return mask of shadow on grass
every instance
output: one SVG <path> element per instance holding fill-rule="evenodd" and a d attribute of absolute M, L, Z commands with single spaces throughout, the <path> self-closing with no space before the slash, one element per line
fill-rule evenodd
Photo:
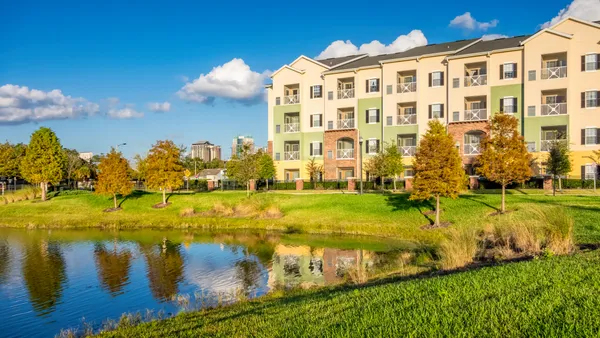
<path fill-rule="evenodd" d="M 130 199 L 134 199 L 132 200 L 138 199 L 144 196 L 152 194 L 153 193 L 145 191 L 139 190 L 134 190 L 132 193 L 126 196 L 122 199 L 118 205 L 119 208 L 121 208 L 124 202 L 125 202 Z M 123 198 L 121 197 L 123 196 L 119 195 L 120 198 Z"/>
<path fill-rule="evenodd" d="M 481 204 L 490 208 L 497 212 L 501 211 L 500 210 L 499 208 L 492 205 L 482 200 L 480 196 L 474 195 L 461 195 L 460 198 L 468 200 Z"/>
<path fill-rule="evenodd" d="M 433 204 L 428 200 L 424 201 L 413 201 L 409 200 L 410 195 L 406 194 L 389 194 L 386 198 L 386 202 L 388 205 L 393 207 L 393 212 L 400 211 L 404 211 L 412 209 L 418 210 L 426 219 L 430 224 L 434 224 L 434 221 L 428 214 L 435 211 Z"/>

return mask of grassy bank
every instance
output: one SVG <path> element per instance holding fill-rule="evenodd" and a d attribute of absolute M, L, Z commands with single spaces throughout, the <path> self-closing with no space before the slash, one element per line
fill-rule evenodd
<path fill-rule="evenodd" d="M 109 213 L 102 211 L 112 205 L 109 198 L 91 194 L 69 195 L 59 195 L 46 202 L 38 203 L 23 201 L 0 206 L 0 225 L 15 227 L 93 227 L 100 226 L 121 228 L 140 227 L 199 227 L 219 229 L 250 228 L 321 233 L 339 233 L 402 237 L 409 240 L 438 241 L 445 230 L 424 231 L 419 227 L 430 222 L 431 215 L 426 215 L 432 208 L 432 204 L 410 202 L 406 194 L 385 195 L 377 194 L 356 195 L 352 194 L 260 194 L 253 197 L 264 204 L 277 206 L 284 216 L 276 218 L 228 217 L 210 216 L 215 205 L 237 205 L 246 199 L 244 192 L 221 192 L 190 194 L 173 194 L 168 201 L 173 204 L 163 209 L 152 209 L 153 205 L 160 202 L 160 194 L 136 192 L 122 203 L 123 210 Z M 528 208 L 533 205 L 540 207 L 552 206 L 575 218 L 575 240 L 579 243 L 600 243 L 600 197 L 568 195 L 554 197 L 514 191 L 507 199 L 508 208 L 514 210 L 512 217 L 528 218 Z M 456 228 L 472 227 L 480 229 L 494 218 L 489 216 L 501 202 L 498 194 L 464 194 L 458 200 L 442 199 L 443 219 L 452 222 Z M 181 216 L 192 210 L 196 216 Z"/>
<path fill-rule="evenodd" d="M 529 336 L 551 337 L 562 336 L 596 336 L 600 329 L 600 300 L 597 296 L 600 292 L 600 252 L 596 251 L 479 269 L 443 276 L 402 281 L 391 279 L 381 281 L 376 285 L 352 286 L 295 292 L 278 299 L 276 293 L 266 298 L 226 307 L 179 315 L 164 321 L 156 321 L 107 333 L 104 337 L 155 337 L 178 336 L 258 337 L 323 336 L 332 337 L 363 336 L 489 336 L 506 337 Z"/>

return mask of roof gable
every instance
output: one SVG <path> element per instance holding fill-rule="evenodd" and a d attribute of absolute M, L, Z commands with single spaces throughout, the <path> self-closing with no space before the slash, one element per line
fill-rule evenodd
<path fill-rule="evenodd" d="M 569 39 L 573 38 L 571 34 L 569 34 L 560 32 L 549 28 L 546 28 L 539 31 L 528 38 L 522 42 L 521 41 L 521 45 L 525 45 L 525 44 L 542 35 L 545 33 L 549 33 L 557 36 Z"/>
<path fill-rule="evenodd" d="M 285 69 L 287 69 L 296 72 L 303 75 L 304 71 L 297 69 L 287 65 L 285 65 L 283 66 L 273 73 L 272 73 L 270 77 L 273 78 L 276 74 Z"/>

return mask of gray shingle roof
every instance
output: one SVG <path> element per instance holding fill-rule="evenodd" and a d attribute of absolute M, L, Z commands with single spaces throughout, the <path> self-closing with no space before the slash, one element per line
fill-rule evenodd
<path fill-rule="evenodd" d="M 593 22 L 599 24 L 600 24 L 600 20 L 596 21 Z"/>
<path fill-rule="evenodd" d="M 198 174 L 198 176 L 217 175 L 224 169 L 203 169 Z"/>
<path fill-rule="evenodd" d="M 204 140 L 199 140 L 201 141 L 198 141 L 192 144 L 194 145 L 205 144 L 211 145 L 213 144 L 208 141 Z"/>
<path fill-rule="evenodd" d="M 333 67 L 340 64 L 356 58 L 365 54 L 356 54 L 358 55 L 353 55 L 341 57 L 334 58 L 320 59 L 314 59 L 317 61 L 330 67 Z"/>
<path fill-rule="evenodd" d="M 478 39 L 471 39 L 469 40 L 463 40 L 433 44 L 413 48 L 399 53 L 387 54 L 366 57 L 332 69 L 333 70 L 353 69 L 363 67 L 378 65 L 380 61 L 405 58 L 415 57 L 438 53 L 455 51 L 466 46 L 471 43 L 475 42 Z"/>
<path fill-rule="evenodd" d="M 531 35 L 524 35 L 508 38 L 504 38 L 493 40 L 481 41 L 455 54 L 456 55 L 465 55 L 490 51 L 510 48 L 519 47 L 521 42 L 527 39 Z"/>

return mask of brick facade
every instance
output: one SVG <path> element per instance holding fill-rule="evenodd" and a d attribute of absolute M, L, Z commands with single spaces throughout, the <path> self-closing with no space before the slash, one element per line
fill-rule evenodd
<path fill-rule="evenodd" d="M 267 153 L 273 158 L 274 158 L 273 149 L 273 141 L 268 141 L 267 148 Z"/>
<path fill-rule="evenodd" d="M 460 144 L 459 153 L 463 161 L 463 164 L 473 164 L 475 160 L 476 156 L 464 156 L 464 135 L 471 131 L 481 131 L 486 135 L 489 127 L 488 121 L 466 121 L 464 122 L 455 122 L 448 124 L 448 133 L 452 136 L 456 143 Z"/>
<path fill-rule="evenodd" d="M 354 168 L 354 176 L 358 176 L 357 163 L 357 157 L 359 156 L 358 131 L 357 129 L 352 129 L 348 130 L 329 130 L 324 133 L 323 155 L 324 159 L 324 179 L 337 179 L 337 168 Z M 337 160 L 337 141 L 342 138 L 349 138 L 354 140 L 354 155 L 355 159 Z M 329 158 L 329 151 L 332 151 L 332 158 Z"/>
<path fill-rule="evenodd" d="M 296 190 L 303 190 L 304 184 L 304 180 L 302 179 L 296 179 L 296 183 L 295 181 L 296 186 Z"/>

